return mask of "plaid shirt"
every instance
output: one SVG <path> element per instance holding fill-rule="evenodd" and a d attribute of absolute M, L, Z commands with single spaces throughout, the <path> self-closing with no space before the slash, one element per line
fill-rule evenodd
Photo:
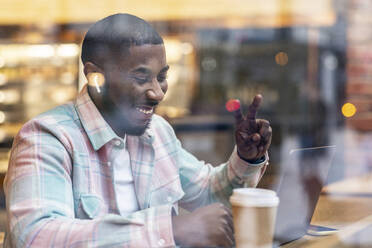
<path fill-rule="evenodd" d="M 127 136 L 127 147 L 104 120 L 92 101 L 85 86 L 74 103 L 65 104 L 43 114 L 26 123 L 14 140 L 8 171 L 4 184 L 6 199 L 8 223 L 5 247 L 171 247 L 175 246 L 172 230 L 172 214 L 178 211 L 178 204 L 184 208 L 190 210 L 219 201 L 226 205 L 234 187 L 241 187 L 246 183 L 250 186 L 256 186 L 266 167 L 251 165 L 238 158 L 235 150 L 228 162 L 219 166 L 215 167 L 198 160 L 182 148 L 170 125 L 161 117 L 154 115 L 150 126 L 142 136 Z M 125 216 L 120 215 L 117 204 L 120 197 L 115 190 L 114 183 L 118 176 L 114 170 L 114 163 L 122 163 L 121 156 L 123 149 L 127 149 L 130 155 L 130 164 L 133 175 L 135 188 L 140 210 Z"/>

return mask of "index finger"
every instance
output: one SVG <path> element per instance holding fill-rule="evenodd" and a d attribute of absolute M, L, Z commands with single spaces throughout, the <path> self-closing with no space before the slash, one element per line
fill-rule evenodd
<path fill-rule="evenodd" d="M 243 115 L 240 107 L 239 109 L 235 110 L 234 113 L 235 120 L 236 124 L 238 124 L 243 121 L 244 117 L 243 119 Z"/>
<path fill-rule="evenodd" d="M 257 111 L 261 103 L 262 99 L 263 98 L 261 94 L 259 94 L 255 96 L 251 104 L 249 105 L 247 114 L 246 116 L 247 120 L 254 121 L 256 120 L 256 117 Z"/>
<path fill-rule="evenodd" d="M 238 99 L 229 99 L 231 100 L 227 101 L 225 106 L 226 108 L 229 112 L 233 112 L 235 118 L 236 124 L 238 124 L 243 120 L 243 116 L 241 111 L 240 102 Z"/>

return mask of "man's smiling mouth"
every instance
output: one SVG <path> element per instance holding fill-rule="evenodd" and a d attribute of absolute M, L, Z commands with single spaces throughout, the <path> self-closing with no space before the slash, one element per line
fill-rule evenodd
<path fill-rule="evenodd" d="M 154 108 L 153 107 L 149 108 L 136 107 L 137 110 L 145 114 L 152 114 L 154 110 Z"/>

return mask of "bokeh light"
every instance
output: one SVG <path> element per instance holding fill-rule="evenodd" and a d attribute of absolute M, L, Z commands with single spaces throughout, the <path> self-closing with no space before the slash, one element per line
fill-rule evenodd
<path fill-rule="evenodd" d="M 1 73 L 0 74 L 0 86 L 5 84 L 7 81 L 7 76 L 5 74 Z"/>
<path fill-rule="evenodd" d="M 345 103 L 342 107 L 342 114 L 346 117 L 352 117 L 356 112 L 356 108 L 354 104 L 350 103 Z"/>
<path fill-rule="evenodd" d="M 78 46 L 75 44 L 62 44 L 58 46 L 56 52 L 58 56 L 65 57 L 73 57 L 71 58 L 78 56 L 79 52 L 79 46 Z"/>
<path fill-rule="evenodd" d="M 288 62 L 288 57 L 287 53 L 283 52 L 280 52 L 275 55 L 275 60 L 278 65 L 285 66 Z"/>
<path fill-rule="evenodd" d="M 215 70 L 217 66 L 217 62 L 215 58 L 211 57 L 207 57 L 203 59 L 201 64 L 203 69 L 206 71 L 211 71 Z"/>
<path fill-rule="evenodd" d="M 182 53 L 186 55 L 192 53 L 193 51 L 193 47 L 190 43 L 186 42 L 183 42 L 181 45 Z"/>
<path fill-rule="evenodd" d="M 0 57 L 0 68 L 3 67 L 4 67 L 5 63 L 5 59 L 2 57 Z"/>
<path fill-rule="evenodd" d="M 4 123 L 5 122 L 6 116 L 4 112 L 2 111 L 0 111 L 0 123 Z"/>

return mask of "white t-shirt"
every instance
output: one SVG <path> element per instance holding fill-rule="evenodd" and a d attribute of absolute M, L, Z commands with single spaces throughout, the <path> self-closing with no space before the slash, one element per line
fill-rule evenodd
<path fill-rule="evenodd" d="M 125 148 L 121 150 L 123 159 L 119 161 L 124 161 L 121 163 L 114 163 L 114 186 L 117 193 L 118 203 L 118 207 L 121 215 L 129 214 L 139 210 L 139 208 L 135 190 L 130 160 L 129 154 L 126 143 L 126 136 L 124 136 L 124 146 Z"/>

